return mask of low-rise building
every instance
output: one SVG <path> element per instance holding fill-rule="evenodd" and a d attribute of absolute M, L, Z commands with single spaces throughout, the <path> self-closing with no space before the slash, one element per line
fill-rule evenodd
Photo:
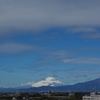
<path fill-rule="evenodd" d="M 91 92 L 89 96 L 84 96 L 83 95 L 82 100 L 100 100 L 100 94 L 98 93 L 92 92 L 92 94 Z"/>

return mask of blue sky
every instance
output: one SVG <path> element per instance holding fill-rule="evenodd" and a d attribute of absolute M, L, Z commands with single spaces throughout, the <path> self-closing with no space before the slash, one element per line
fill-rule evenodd
<path fill-rule="evenodd" d="M 100 1 L 98 0 L 70 0 L 20 0 L 15 1 L 13 0 L 4 0 L 0 2 L 0 87 L 17 87 L 27 85 L 36 86 L 36 85 L 40 86 L 43 82 L 47 82 L 47 83 L 51 82 L 49 85 L 68 85 L 91 80 L 98 78 L 100 78 L 100 12 L 100 5 L 99 7 Z"/>

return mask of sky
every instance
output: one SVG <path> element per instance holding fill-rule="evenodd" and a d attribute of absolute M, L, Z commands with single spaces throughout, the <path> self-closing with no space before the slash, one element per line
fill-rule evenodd
<path fill-rule="evenodd" d="M 51 85 L 49 86 L 66 85 L 70 85 L 78 83 L 92 80 L 100 77 L 100 0 L 1 0 L 0 3 L 0 87 L 10 87 L 31 86 L 36 87 L 40 86 L 44 86 Z"/>

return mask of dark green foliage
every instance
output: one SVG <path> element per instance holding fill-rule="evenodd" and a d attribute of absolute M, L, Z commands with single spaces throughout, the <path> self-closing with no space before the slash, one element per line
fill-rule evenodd
<path fill-rule="evenodd" d="M 77 93 L 72 93 L 72 95 L 68 95 L 70 94 L 67 92 L 56 92 L 54 93 L 50 93 L 52 94 L 46 93 L 18 93 L 20 94 L 12 93 L 4 93 L 0 95 L 0 100 L 12 100 L 13 97 L 17 99 L 15 100 L 23 100 L 24 97 L 25 99 L 26 100 L 28 99 L 29 100 L 82 100 L 82 96 L 86 93 L 75 92 Z"/>

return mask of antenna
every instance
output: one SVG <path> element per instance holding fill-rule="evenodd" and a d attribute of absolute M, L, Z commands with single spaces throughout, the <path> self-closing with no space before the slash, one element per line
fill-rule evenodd
<path fill-rule="evenodd" d="M 93 87 L 92 90 L 95 94 L 96 92 L 96 87 Z"/>

